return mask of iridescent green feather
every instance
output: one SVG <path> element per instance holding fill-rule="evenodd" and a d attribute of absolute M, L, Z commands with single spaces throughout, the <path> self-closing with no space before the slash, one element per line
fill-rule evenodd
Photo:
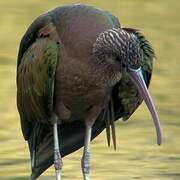
<path fill-rule="evenodd" d="M 151 73 L 152 73 L 153 59 L 154 57 L 155 59 L 155 53 L 151 45 L 148 40 L 146 40 L 145 36 L 143 34 L 136 30 L 135 32 L 134 30 L 134 33 L 137 37 L 138 38 L 140 43 L 140 47 L 142 48 L 143 52 L 143 70 L 148 72 Z"/>
<path fill-rule="evenodd" d="M 58 57 L 58 48 L 57 43 L 53 41 L 46 38 L 44 39 L 39 39 L 29 47 L 27 51 L 23 55 L 20 65 L 18 66 L 17 77 L 17 97 L 18 109 L 21 116 L 21 121 L 27 121 L 31 122 L 33 121 L 45 123 L 49 123 L 53 112 L 53 103 L 54 83 L 54 79 L 56 70 L 56 66 Z"/>

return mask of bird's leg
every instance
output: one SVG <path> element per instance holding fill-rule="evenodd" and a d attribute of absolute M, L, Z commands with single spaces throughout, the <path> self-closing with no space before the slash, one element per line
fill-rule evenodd
<path fill-rule="evenodd" d="M 83 155 L 81 161 L 81 166 L 84 180 L 90 180 L 90 143 L 91 139 L 92 127 L 95 121 L 100 113 L 102 109 L 101 105 L 97 106 L 94 106 L 89 113 L 86 120 L 85 121 L 86 128 L 85 133 L 84 144 L 84 148 Z"/>
<path fill-rule="evenodd" d="M 84 180 L 89 180 L 90 178 L 90 145 L 91 135 L 92 127 L 88 126 L 86 128 L 85 137 L 84 150 L 83 155 L 81 161 L 81 165 L 83 174 Z"/>
<path fill-rule="evenodd" d="M 61 176 L 62 164 L 62 160 L 59 147 L 58 133 L 58 129 L 57 124 L 58 124 L 57 122 L 57 118 L 55 118 L 54 123 L 54 128 L 53 126 L 54 134 L 54 164 L 56 175 L 56 180 L 61 180 Z"/>

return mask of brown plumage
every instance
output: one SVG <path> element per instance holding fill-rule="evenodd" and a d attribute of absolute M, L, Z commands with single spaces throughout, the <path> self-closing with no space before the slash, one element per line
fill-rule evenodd
<path fill-rule="evenodd" d="M 106 127 L 108 145 L 110 145 L 110 139 L 111 133 L 114 147 L 116 150 L 116 138 L 114 121 L 122 117 L 127 119 L 132 114 L 142 101 L 143 96 L 154 118 L 158 134 L 158 142 L 161 142 L 160 131 L 157 114 L 156 114 L 153 106 L 145 85 L 149 86 L 152 70 L 152 60 L 154 56 L 154 52 L 149 43 L 141 33 L 132 29 L 121 29 L 117 18 L 107 12 L 85 5 L 71 5 L 58 8 L 43 15 L 36 19 L 25 34 L 21 42 L 18 58 L 17 75 L 17 102 L 18 108 L 21 118 L 21 124 L 24 138 L 28 141 L 32 160 L 32 179 L 36 178 L 47 168 L 53 163 L 53 154 L 56 172 L 56 178 L 60 180 L 61 160 L 62 157 L 78 149 L 84 145 L 84 153 L 82 159 L 82 168 L 84 179 L 89 179 L 90 140 L 95 137 Z M 54 127 L 54 154 L 53 151 L 53 144 L 52 123 Z"/>

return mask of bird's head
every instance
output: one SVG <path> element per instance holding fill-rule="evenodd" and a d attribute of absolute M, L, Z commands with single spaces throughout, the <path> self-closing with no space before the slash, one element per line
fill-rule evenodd
<path fill-rule="evenodd" d="M 93 51 L 99 59 L 110 58 L 115 61 L 116 65 L 119 66 L 119 70 L 123 73 L 128 71 L 128 69 L 135 69 L 140 68 L 143 62 L 143 53 L 141 48 L 140 47 L 140 43 L 138 39 L 134 33 L 131 33 L 123 29 L 117 29 L 113 28 L 106 31 L 100 34 L 97 39 L 95 44 L 94 45 Z"/>
<path fill-rule="evenodd" d="M 154 105 L 151 97 L 149 93 L 143 76 L 142 69 L 143 61 L 145 60 L 145 56 L 148 55 L 154 57 L 154 52 L 150 44 L 141 33 L 133 29 L 126 29 L 128 28 L 121 29 L 117 29 L 113 28 L 106 31 L 100 34 L 96 40 L 93 48 L 93 52 L 99 60 L 107 60 L 113 64 L 121 72 L 122 76 L 127 74 L 132 81 L 144 100 L 153 118 L 156 129 L 157 135 L 157 142 L 160 146 L 162 140 L 161 139 L 161 132 L 159 119 Z M 111 59 L 110 61 L 107 59 Z"/>

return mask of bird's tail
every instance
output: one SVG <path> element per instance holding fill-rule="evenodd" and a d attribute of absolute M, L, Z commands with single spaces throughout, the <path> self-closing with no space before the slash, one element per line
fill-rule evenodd
<path fill-rule="evenodd" d="M 105 121 L 106 127 L 106 134 L 108 146 L 110 146 L 111 138 L 111 134 L 112 136 L 112 140 L 114 149 L 116 150 L 116 139 L 115 124 L 114 124 L 115 119 L 114 108 L 113 101 L 112 98 L 108 105 L 104 111 L 103 120 Z"/>
<path fill-rule="evenodd" d="M 54 163 L 54 151 L 53 132 L 53 128 L 43 124 L 36 124 L 33 128 L 33 132 L 31 136 L 28 140 L 29 147 L 31 156 L 32 166 L 32 170 L 31 179 L 33 180 L 35 179 L 39 176 L 49 167 Z M 58 125 L 59 140 L 61 156 L 63 157 L 79 149 L 80 148 L 84 145 L 84 141 L 85 127 L 83 122 L 77 121 L 70 124 L 64 124 Z M 93 139 L 99 134 L 100 134 L 105 127 L 105 122 L 101 120 L 102 116 L 100 115 L 98 119 L 96 121 L 93 127 L 92 132 L 92 139 Z"/>

